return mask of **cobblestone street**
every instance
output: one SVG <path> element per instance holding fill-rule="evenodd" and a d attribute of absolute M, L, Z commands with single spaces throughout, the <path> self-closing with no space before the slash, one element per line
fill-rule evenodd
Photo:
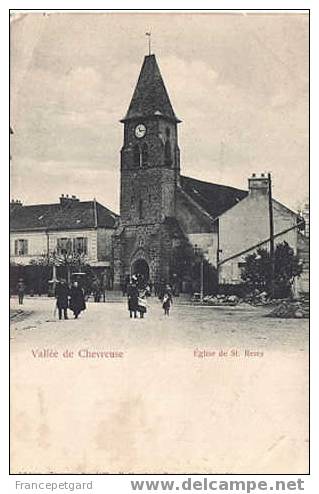
<path fill-rule="evenodd" d="M 128 473 L 303 473 L 307 472 L 308 432 L 307 418 L 308 414 L 308 321 L 272 319 L 264 316 L 270 309 L 240 305 L 236 307 L 198 307 L 174 303 L 170 317 L 164 317 L 159 300 L 152 299 L 145 319 L 129 320 L 125 299 L 104 304 L 88 303 L 86 312 L 77 320 L 58 321 L 54 317 L 54 300 L 27 298 L 23 307 L 27 317 L 15 316 L 11 328 L 12 473 L 43 473 Z M 20 308 L 14 298 L 12 308 Z M 289 451 L 289 464 L 284 460 Z M 34 454 L 29 454 L 31 446 Z"/>

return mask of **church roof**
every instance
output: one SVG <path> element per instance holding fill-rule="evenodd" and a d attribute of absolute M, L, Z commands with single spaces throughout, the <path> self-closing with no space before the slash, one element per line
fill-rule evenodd
<path fill-rule="evenodd" d="M 73 201 L 69 200 L 64 204 L 59 203 L 49 204 L 29 205 L 25 206 L 21 205 L 13 208 L 10 214 L 10 231 L 45 230 L 54 230 L 83 229 L 99 227 L 104 228 L 114 228 L 116 224 L 117 215 L 104 206 L 95 201 Z"/>
<path fill-rule="evenodd" d="M 155 55 L 145 56 L 137 84 L 134 91 L 130 105 L 125 117 L 121 122 L 132 119 L 157 115 L 158 116 L 163 116 L 180 123 L 180 121 L 175 114 L 166 89 L 156 60 Z"/>
<path fill-rule="evenodd" d="M 206 182 L 189 177 L 181 176 L 181 187 L 197 204 L 215 219 L 243 199 L 248 195 L 248 191 L 243 190 L 232 187 Z"/>

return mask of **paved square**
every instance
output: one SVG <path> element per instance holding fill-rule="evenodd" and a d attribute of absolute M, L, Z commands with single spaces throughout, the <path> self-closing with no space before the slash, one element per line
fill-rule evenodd
<path fill-rule="evenodd" d="M 263 317 L 269 309 L 245 306 L 217 308 L 174 304 L 169 318 L 165 317 L 159 301 L 152 299 L 145 319 L 129 320 L 125 299 L 112 303 L 90 304 L 79 320 L 58 321 L 53 317 L 54 299 L 26 299 L 23 309 L 31 313 L 26 319 L 13 319 L 11 331 L 11 461 L 12 473 L 264 473 L 306 473 L 308 469 L 308 320 L 281 320 Z M 13 299 L 11 308 L 19 308 Z"/>

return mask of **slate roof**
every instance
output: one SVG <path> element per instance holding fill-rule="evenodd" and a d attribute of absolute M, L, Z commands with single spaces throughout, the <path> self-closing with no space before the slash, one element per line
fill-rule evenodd
<path fill-rule="evenodd" d="M 80 229 L 94 228 L 95 226 L 107 228 L 114 228 L 118 216 L 107 208 L 99 203 L 94 201 L 70 201 L 66 204 L 47 204 L 20 206 L 16 206 L 10 214 L 10 231 L 45 230 L 57 230 Z"/>
<path fill-rule="evenodd" d="M 248 195 L 248 191 L 243 190 L 232 187 L 206 182 L 189 177 L 181 176 L 181 187 L 197 204 L 215 219 L 243 199 Z"/>
<path fill-rule="evenodd" d="M 175 114 L 166 89 L 156 60 L 155 55 L 149 55 L 145 56 L 137 84 L 128 110 L 125 117 L 122 122 L 131 119 L 154 116 L 155 115 L 165 117 L 180 123 L 180 121 Z"/>

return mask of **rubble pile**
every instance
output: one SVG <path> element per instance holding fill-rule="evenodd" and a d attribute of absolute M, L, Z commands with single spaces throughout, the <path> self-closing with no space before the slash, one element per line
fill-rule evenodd
<path fill-rule="evenodd" d="M 266 291 L 261 292 L 257 290 L 254 291 L 246 296 L 245 296 L 244 300 L 245 302 L 255 306 L 272 304 L 273 302 Z"/>
<path fill-rule="evenodd" d="M 23 310 L 19 309 L 10 309 L 10 319 L 14 319 L 17 318 L 23 314 Z"/>
<path fill-rule="evenodd" d="M 290 300 L 286 300 L 279 303 L 266 317 L 287 318 L 309 318 L 309 303 L 306 299 L 302 299 L 297 301 Z"/>
<path fill-rule="evenodd" d="M 222 305 L 227 306 L 233 306 L 237 305 L 240 301 L 239 297 L 235 295 L 222 295 L 218 294 L 220 295 L 208 295 L 203 298 L 203 305 L 218 306 Z M 192 302 L 200 302 L 200 294 L 196 293 L 195 292 L 192 298 Z"/>
<path fill-rule="evenodd" d="M 298 300 L 294 300 L 286 298 L 284 299 L 272 299 L 266 291 L 261 292 L 255 289 L 254 292 L 249 294 L 242 298 L 236 295 L 224 295 L 220 294 L 216 295 L 206 295 L 201 302 L 199 293 L 194 293 L 191 299 L 192 302 L 208 306 L 235 306 L 243 303 L 247 303 L 253 306 L 272 306 L 272 311 L 266 317 L 289 318 L 309 318 L 309 298 L 306 296 Z"/>
<path fill-rule="evenodd" d="M 256 290 L 252 293 L 251 293 L 244 297 L 242 301 L 254 306 L 274 306 L 274 314 L 277 310 L 279 315 L 281 313 L 285 314 L 297 312 L 297 316 L 282 316 L 284 317 L 309 317 L 309 298 L 308 294 L 304 294 L 301 298 L 297 299 L 287 298 L 278 299 L 280 298 L 272 298 L 266 291 L 260 292 Z M 298 311 L 300 308 L 301 312 Z"/>

